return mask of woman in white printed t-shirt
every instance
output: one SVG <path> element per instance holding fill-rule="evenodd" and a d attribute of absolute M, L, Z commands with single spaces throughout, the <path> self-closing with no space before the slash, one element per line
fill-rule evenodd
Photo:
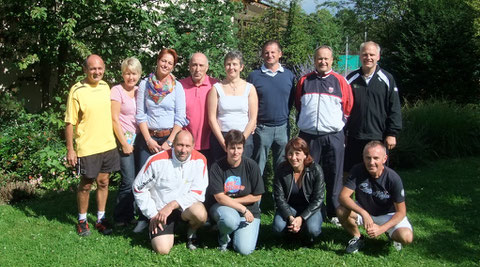
<path fill-rule="evenodd" d="M 237 51 L 231 51 L 225 56 L 224 63 L 226 75 L 225 79 L 218 83 L 214 84 L 214 90 L 209 91 L 208 100 L 208 119 L 212 130 L 210 151 L 213 159 L 216 161 L 226 155 L 225 141 L 224 137 L 227 132 L 234 129 L 242 132 L 246 140 L 244 154 L 247 157 L 251 157 L 253 152 L 253 138 L 252 134 L 256 126 L 256 122 L 258 110 L 258 99 L 255 87 L 240 77 L 240 74 L 244 67 L 243 57 L 241 53 Z"/>

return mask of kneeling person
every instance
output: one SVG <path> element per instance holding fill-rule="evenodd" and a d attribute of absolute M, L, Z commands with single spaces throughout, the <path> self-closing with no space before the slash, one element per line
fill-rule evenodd
<path fill-rule="evenodd" d="M 245 139 L 244 135 L 239 130 L 230 130 L 225 137 L 225 141 L 227 156 L 214 163 L 210 171 L 210 184 L 208 190 L 208 195 L 215 203 L 209 210 L 211 217 L 217 222 L 219 233 L 219 249 L 225 252 L 233 237 L 233 249 L 243 255 L 247 255 L 254 252 L 259 232 L 260 224 L 260 204 L 261 196 L 264 192 L 264 186 L 262 177 L 258 166 L 254 160 L 242 156 L 244 151 Z"/>
<path fill-rule="evenodd" d="M 207 213 L 203 203 L 208 182 L 207 165 L 205 157 L 200 153 L 193 149 L 194 143 L 192 135 L 187 131 L 182 130 L 176 136 L 173 143 L 173 150 L 164 151 L 151 156 L 141 170 L 135 180 L 133 187 L 134 194 L 137 205 L 145 216 L 150 219 L 149 232 L 153 249 L 160 254 L 168 254 L 174 243 L 174 224 L 181 220 L 188 222 L 189 226 L 187 234 L 187 248 L 196 249 L 196 230 L 204 224 L 207 218 Z"/>
<path fill-rule="evenodd" d="M 316 164 L 310 154 L 308 145 L 303 139 L 296 137 L 288 142 L 285 149 L 286 161 L 280 164 L 275 173 L 274 184 L 274 199 L 277 207 L 273 224 L 273 230 L 277 233 L 282 233 L 287 231 L 294 234 L 302 232 L 309 238 L 307 242 L 311 244 L 320 234 L 323 220 L 320 209 L 323 202 L 325 190 L 325 184 L 322 169 L 320 165 Z"/>
<path fill-rule="evenodd" d="M 339 199 L 340 205 L 337 209 L 337 215 L 342 225 L 353 237 L 349 242 L 346 251 L 349 253 L 355 253 L 363 246 L 364 242 L 363 237 L 360 233 L 357 225 L 364 225 L 369 237 L 375 238 L 386 232 L 390 238 L 394 241 L 394 245 L 397 250 L 401 249 L 402 244 L 410 244 L 413 240 L 413 232 L 412 227 L 406 216 L 405 196 L 403 186 L 401 179 L 397 173 L 388 167 L 384 166 L 387 159 L 386 150 L 384 144 L 378 141 L 371 141 L 365 147 L 363 151 L 363 164 L 358 164 L 353 167 L 347 180 L 340 194 Z M 357 203 L 351 197 L 354 191 Z"/>

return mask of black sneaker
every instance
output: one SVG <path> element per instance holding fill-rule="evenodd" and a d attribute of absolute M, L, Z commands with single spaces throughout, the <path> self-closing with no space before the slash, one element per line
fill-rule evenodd
<path fill-rule="evenodd" d="M 113 232 L 112 228 L 110 224 L 106 219 L 101 219 L 103 220 L 97 221 L 95 227 L 98 231 L 104 235 L 109 235 Z"/>
<path fill-rule="evenodd" d="M 83 236 L 89 236 L 91 234 L 87 220 L 86 219 L 84 220 L 79 220 L 77 224 L 77 231 L 78 235 Z"/>
<path fill-rule="evenodd" d="M 194 250 L 198 248 L 199 246 L 200 248 L 199 242 L 198 244 L 198 240 L 195 236 L 194 238 L 188 238 L 187 240 L 186 247 L 190 250 Z"/>
<path fill-rule="evenodd" d="M 350 239 L 346 248 L 346 252 L 350 254 L 351 253 L 357 253 L 364 245 L 364 241 L 363 236 L 359 236 L 361 237 L 353 237 L 351 240 Z"/>

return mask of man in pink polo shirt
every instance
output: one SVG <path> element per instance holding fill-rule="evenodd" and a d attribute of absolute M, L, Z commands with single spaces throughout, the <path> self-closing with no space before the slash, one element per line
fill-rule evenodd
<path fill-rule="evenodd" d="M 208 168 L 213 163 L 210 154 L 210 142 L 209 142 L 211 131 L 208 121 L 207 115 L 206 100 L 208 93 L 212 87 L 218 80 L 206 75 L 209 66 L 207 57 L 202 53 L 197 52 L 192 55 L 189 62 L 189 66 L 190 76 L 179 81 L 181 82 L 185 92 L 186 104 L 186 116 L 189 122 L 188 126 L 186 126 L 186 129 L 191 132 L 195 140 L 196 140 L 194 149 L 202 153 L 207 158 Z"/>

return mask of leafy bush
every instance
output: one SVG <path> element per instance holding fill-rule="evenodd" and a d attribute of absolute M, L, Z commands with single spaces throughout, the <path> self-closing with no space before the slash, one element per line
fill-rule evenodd
<path fill-rule="evenodd" d="M 67 167 L 65 158 L 66 150 L 64 143 L 61 137 L 64 123 L 61 119 L 61 113 L 50 110 L 39 114 L 29 114 L 20 106 L 13 95 L 7 92 L 0 100 L 0 104 L 5 108 L 0 115 L 0 169 L 2 170 L 3 184 L 10 182 L 27 182 L 31 185 L 53 190 L 64 190 L 70 188 L 72 184 L 76 180 L 73 172 Z"/>
<path fill-rule="evenodd" d="M 480 138 L 478 134 L 480 131 L 480 106 L 476 105 L 463 105 L 447 102 L 449 101 L 432 99 L 428 101 L 419 101 L 412 105 L 407 103 L 403 108 L 403 115 L 404 127 L 398 138 L 398 147 L 392 151 L 392 163 L 404 167 L 413 167 L 430 160 L 434 160 L 442 158 L 455 158 L 480 154 Z"/>

